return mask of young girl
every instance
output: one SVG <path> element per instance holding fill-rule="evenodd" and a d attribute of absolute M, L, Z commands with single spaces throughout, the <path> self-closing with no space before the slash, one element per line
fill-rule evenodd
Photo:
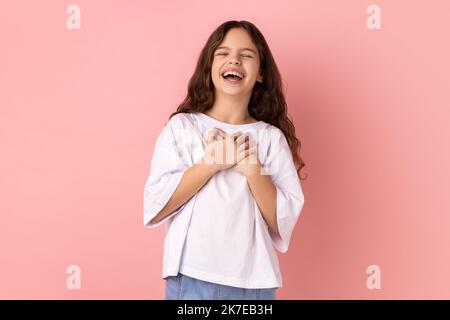
<path fill-rule="evenodd" d="M 304 198 L 298 173 L 304 164 L 297 151 L 300 146 L 293 124 L 288 118 L 280 74 L 264 37 L 252 23 L 245 21 L 228 21 L 219 26 L 212 34 L 201 52 L 194 74 L 189 82 L 187 97 L 171 116 L 158 137 L 152 159 L 150 174 L 145 184 L 144 197 L 144 226 L 156 227 L 167 221 L 164 244 L 163 277 L 166 281 L 166 299 L 275 299 L 276 289 L 283 286 L 276 249 L 283 254 L 287 251 L 291 235 L 304 204 Z"/>

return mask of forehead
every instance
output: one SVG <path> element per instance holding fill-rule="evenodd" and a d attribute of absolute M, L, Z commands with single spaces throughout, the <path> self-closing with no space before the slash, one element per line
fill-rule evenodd
<path fill-rule="evenodd" d="M 251 49 L 257 53 L 257 49 L 250 36 L 247 31 L 241 28 L 233 28 L 228 31 L 223 40 L 217 49 L 223 47 L 227 47 L 230 49 Z"/>

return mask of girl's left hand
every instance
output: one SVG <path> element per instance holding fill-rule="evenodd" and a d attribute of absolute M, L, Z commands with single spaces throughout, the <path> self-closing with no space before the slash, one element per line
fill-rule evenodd
<path fill-rule="evenodd" d="M 221 132 L 219 139 L 223 139 L 228 136 L 232 137 L 239 146 L 240 147 L 237 152 L 237 163 L 231 167 L 231 169 L 242 174 L 248 178 L 249 177 L 256 174 L 260 174 L 262 166 L 259 160 L 257 150 L 257 143 L 250 134 L 237 132 L 230 135 L 226 132 L 219 128 L 215 128 Z M 244 139 L 245 143 L 242 143 L 241 139 Z"/>
<path fill-rule="evenodd" d="M 238 151 L 238 161 L 235 165 L 231 167 L 231 169 L 242 174 L 248 178 L 253 175 L 260 174 L 261 168 L 261 164 L 258 157 L 257 148 L 257 144 L 254 140 L 251 135 L 247 134 L 242 134 L 236 139 L 245 139 L 245 143 L 241 144 L 242 149 Z"/>

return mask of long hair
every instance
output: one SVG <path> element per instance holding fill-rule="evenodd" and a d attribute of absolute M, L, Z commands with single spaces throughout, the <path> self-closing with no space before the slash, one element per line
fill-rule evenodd
<path fill-rule="evenodd" d="M 298 175 L 300 178 L 300 171 L 305 165 L 299 154 L 301 144 L 295 134 L 295 128 L 292 121 L 288 117 L 286 101 L 283 93 L 281 76 L 267 43 L 262 34 L 255 25 L 247 21 L 241 21 L 232 20 L 223 23 L 211 34 L 200 53 L 194 73 L 190 79 L 188 85 L 188 92 L 185 98 L 177 108 L 175 112 L 170 115 L 169 119 L 177 113 L 182 113 L 205 112 L 213 106 L 215 95 L 214 85 L 211 76 L 211 69 L 213 61 L 213 55 L 216 49 L 222 42 L 229 30 L 233 28 L 242 28 L 247 31 L 259 51 L 260 59 L 260 68 L 264 79 L 262 83 L 258 82 L 255 83 L 248 106 L 248 111 L 251 116 L 257 120 L 261 120 L 275 126 L 281 130 L 285 136 L 292 154 Z"/>

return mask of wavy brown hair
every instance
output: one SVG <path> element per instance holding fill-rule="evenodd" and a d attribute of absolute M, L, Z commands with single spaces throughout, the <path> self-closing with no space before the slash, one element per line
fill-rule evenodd
<path fill-rule="evenodd" d="M 305 165 L 299 154 L 301 144 L 295 134 L 295 128 L 292 121 L 288 117 L 286 101 L 284 96 L 281 76 L 267 43 L 262 34 L 255 25 L 247 21 L 241 21 L 232 20 L 223 23 L 211 34 L 200 53 L 194 73 L 190 79 L 188 85 L 188 92 L 186 97 L 178 107 L 175 112 L 170 115 L 169 119 L 177 113 L 183 113 L 204 112 L 210 109 L 213 105 L 215 97 L 215 90 L 211 75 L 211 69 L 213 61 L 213 55 L 216 49 L 221 43 L 230 29 L 235 28 L 242 28 L 248 32 L 259 52 L 260 58 L 260 69 L 264 79 L 262 83 L 256 81 L 248 106 L 248 112 L 254 118 L 273 125 L 280 129 L 284 134 L 291 150 L 298 175 L 300 178 L 300 171 Z"/>

